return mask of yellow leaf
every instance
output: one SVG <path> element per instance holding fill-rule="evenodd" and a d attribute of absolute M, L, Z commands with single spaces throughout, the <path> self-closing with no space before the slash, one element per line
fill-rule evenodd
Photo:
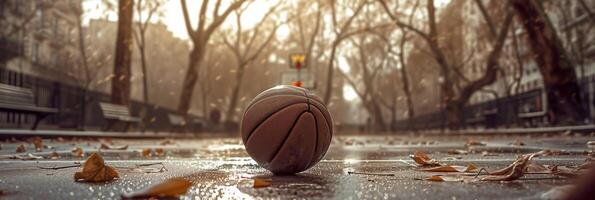
<path fill-rule="evenodd" d="M 540 151 L 540 152 L 521 155 L 511 164 L 506 167 L 489 173 L 491 175 L 485 177 L 480 180 L 485 181 L 512 181 L 517 179 L 523 176 L 527 170 L 528 165 L 531 163 L 532 158 L 541 155 L 547 154 L 547 151 Z"/>
<path fill-rule="evenodd" d="M 430 168 L 420 169 L 421 171 L 434 172 L 472 172 L 476 170 L 478 168 L 474 165 L 472 164 L 468 164 L 470 165 L 465 166 L 447 165 L 434 167 Z"/>
<path fill-rule="evenodd" d="M 272 181 L 271 179 L 266 179 L 256 178 L 254 179 L 253 188 L 258 188 L 267 187 L 271 185 Z"/>
<path fill-rule="evenodd" d="M 123 193 L 122 198 L 127 199 L 142 199 L 163 198 L 168 198 L 177 197 L 181 195 L 186 194 L 189 188 L 191 187 L 192 183 L 186 179 L 180 178 L 172 178 L 164 182 L 150 187 L 140 191 L 124 194 Z"/>
<path fill-rule="evenodd" d="M 83 168 L 81 172 L 75 172 L 74 177 L 75 181 L 90 182 L 101 182 L 110 181 L 119 178 L 117 171 L 113 167 L 105 165 L 103 158 L 97 153 L 92 153 L 87 159 L 84 163 Z"/>

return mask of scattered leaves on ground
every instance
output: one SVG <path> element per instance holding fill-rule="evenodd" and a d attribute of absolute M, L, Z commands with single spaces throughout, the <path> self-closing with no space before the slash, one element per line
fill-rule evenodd
<path fill-rule="evenodd" d="M 272 182 L 272 179 L 255 178 L 253 182 L 253 188 L 259 188 L 271 186 Z"/>
<path fill-rule="evenodd" d="M 113 150 L 126 150 L 128 147 L 128 145 L 118 146 L 111 146 L 107 144 L 103 143 L 100 145 L 100 149 Z"/>
<path fill-rule="evenodd" d="M 76 157 L 84 157 L 84 150 L 80 147 L 74 147 L 71 151 L 73 156 Z"/>
<path fill-rule="evenodd" d="M 110 181 L 119 178 L 119 174 L 113 167 L 105 165 L 103 158 L 97 153 L 92 153 L 87 159 L 84 163 L 83 168 L 81 172 L 75 172 L 74 177 L 75 181 L 80 182 L 78 181 L 87 182 L 101 182 Z"/>
<path fill-rule="evenodd" d="M 419 151 L 417 151 L 413 154 L 408 156 L 411 158 L 420 166 L 426 167 L 437 166 L 441 166 L 442 164 L 435 160 L 430 158 L 429 157 L 426 153 Z"/>
<path fill-rule="evenodd" d="M 140 191 L 123 194 L 122 197 L 124 199 L 144 199 L 165 198 L 176 198 L 187 193 L 188 189 L 191 187 L 192 183 L 186 179 L 180 178 L 172 178 L 162 183 L 155 185 L 149 187 Z"/>
<path fill-rule="evenodd" d="M 24 144 L 20 144 L 16 149 L 17 154 L 18 153 L 22 153 L 27 151 L 26 146 Z"/>
<path fill-rule="evenodd" d="M 475 165 L 471 164 L 470 164 L 466 166 L 448 165 L 446 165 L 428 168 L 419 169 L 420 171 L 435 172 L 472 172 L 476 171 L 477 167 Z"/>

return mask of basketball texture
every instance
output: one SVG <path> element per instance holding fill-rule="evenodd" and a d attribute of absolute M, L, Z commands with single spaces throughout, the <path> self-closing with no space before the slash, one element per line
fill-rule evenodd
<path fill-rule="evenodd" d="M 292 86 L 277 86 L 263 92 L 254 98 L 243 114 L 241 126 L 241 136 L 247 152 L 259 165 L 276 174 L 292 174 L 305 171 L 320 161 L 327 151 L 331 141 L 333 129 L 331 116 L 319 97 L 305 89 Z"/>

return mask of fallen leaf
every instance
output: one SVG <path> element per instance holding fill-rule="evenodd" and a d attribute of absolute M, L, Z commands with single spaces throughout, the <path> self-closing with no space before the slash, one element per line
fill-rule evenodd
<path fill-rule="evenodd" d="M 510 143 L 511 145 L 516 146 L 524 146 L 525 144 L 522 140 L 518 139 L 517 138 L 514 142 Z"/>
<path fill-rule="evenodd" d="M 191 187 L 192 183 L 186 179 L 180 178 L 172 178 L 164 182 L 136 192 L 127 193 L 122 195 L 122 199 L 143 199 L 166 198 L 175 198 L 180 196 L 186 194 L 189 188 Z"/>
<path fill-rule="evenodd" d="M 451 150 L 447 151 L 448 154 L 463 155 L 465 155 L 469 153 L 470 152 L 466 150 L 462 150 L 456 149 L 455 150 Z"/>
<path fill-rule="evenodd" d="M 486 157 L 487 156 L 498 156 L 498 154 L 487 152 L 489 151 L 483 151 L 482 154 L 482 156 Z"/>
<path fill-rule="evenodd" d="M 529 163 L 526 169 L 526 172 L 538 173 L 541 172 L 550 172 L 550 168 L 549 170 L 546 166 L 534 163 Z"/>
<path fill-rule="evenodd" d="M 428 181 L 441 182 L 463 182 L 464 179 L 462 177 L 458 176 L 448 176 L 438 175 L 434 175 L 426 178 L 424 179 Z"/>
<path fill-rule="evenodd" d="M 152 151 L 150 148 L 146 148 L 141 151 L 141 155 L 144 157 L 151 157 Z"/>
<path fill-rule="evenodd" d="M 485 177 L 480 180 L 485 181 L 510 181 L 515 180 L 521 177 L 525 174 L 527 167 L 530 163 L 533 158 L 540 155 L 544 154 L 543 150 L 539 152 L 521 155 L 511 164 L 506 167 L 489 173 L 490 175 Z"/>
<path fill-rule="evenodd" d="M 409 157 L 413 159 L 419 166 L 427 166 L 425 167 L 432 166 L 439 166 L 443 165 L 441 164 L 437 161 L 428 157 L 426 153 L 420 151 L 416 151 L 413 155 L 409 155 Z"/>
<path fill-rule="evenodd" d="M 253 184 L 253 188 L 259 188 L 271 186 L 272 182 L 272 179 L 267 179 L 255 178 Z"/>
<path fill-rule="evenodd" d="M 16 150 L 17 153 L 22 153 L 27 151 L 26 148 L 27 147 L 23 144 L 22 144 L 18 146 Z"/>
<path fill-rule="evenodd" d="M 60 155 L 55 151 L 51 153 L 49 157 L 49 158 L 53 160 L 61 158 L 60 157 Z"/>
<path fill-rule="evenodd" d="M 80 147 L 76 147 L 71 150 L 73 156 L 76 157 L 84 157 L 84 152 L 82 148 Z"/>
<path fill-rule="evenodd" d="M 110 146 L 104 143 L 103 142 L 100 146 L 100 149 L 113 150 L 126 150 L 128 147 L 128 145 L 118 146 Z"/>
<path fill-rule="evenodd" d="M 159 157 L 164 156 L 165 154 L 165 152 L 163 148 L 156 148 L 155 151 L 155 155 Z"/>
<path fill-rule="evenodd" d="M 468 140 L 466 144 L 464 145 L 467 146 L 486 146 L 486 143 L 480 141 L 472 140 Z"/>
<path fill-rule="evenodd" d="M 64 142 L 65 141 L 62 137 L 58 137 L 57 139 L 56 137 L 56 141 L 60 142 Z"/>
<path fill-rule="evenodd" d="M 80 182 L 78 181 L 87 182 L 101 182 L 110 181 L 119 178 L 117 171 L 113 167 L 105 165 L 103 158 L 97 153 L 92 153 L 87 159 L 84 163 L 83 168 L 81 172 L 75 172 L 74 177 L 75 181 Z"/>
<path fill-rule="evenodd" d="M 34 137 L 32 141 L 33 145 L 34 143 L 35 149 L 37 152 L 41 152 L 42 151 L 44 147 L 43 143 L 43 139 L 40 137 Z"/>
<path fill-rule="evenodd" d="M 167 140 L 166 140 L 160 143 L 162 145 L 166 145 L 175 144 L 175 142 L 173 140 L 169 139 Z"/>
<path fill-rule="evenodd" d="M 575 178 L 573 177 L 577 177 L 581 174 L 580 173 L 578 169 L 572 169 L 567 167 L 561 166 L 554 166 L 550 169 L 552 174 L 560 176 L 568 177 Z"/>
<path fill-rule="evenodd" d="M 435 172 L 473 172 L 478 168 L 474 165 L 472 164 L 468 164 L 470 165 L 464 166 L 448 165 L 440 166 L 429 168 L 419 169 L 420 171 Z"/>

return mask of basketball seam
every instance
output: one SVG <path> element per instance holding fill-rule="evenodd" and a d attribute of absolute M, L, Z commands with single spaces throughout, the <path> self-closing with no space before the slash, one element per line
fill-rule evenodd
<path fill-rule="evenodd" d="M 329 142 L 329 145 L 331 141 L 332 142 L 333 131 L 332 130 L 332 123 L 327 119 L 322 110 L 315 105 L 313 105 L 321 114 L 329 129 L 330 138 L 331 138 Z"/>
<path fill-rule="evenodd" d="M 269 163 L 273 161 L 275 159 L 278 154 L 280 150 L 285 144 L 291 133 L 293 129 L 297 123 L 298 121 L 304 113 L 309 113 L 309 111 L 302 111 L 297 117 L 294 121 L 291 127 L 285 137 L 280 146 L 278 147 L 273 156 L 268 162 Z"/>
<path fill-rule="evenodd" d="M 301 103 L 292 104 L 285 106 L 275 111 L 268 115 L 261 121 L 257 124 L 256 125 L 248 134 L 249 134 L 246 138 L 246 142 L 247 144 L 249 140 L 253 134 L 254 131 L 258 128 L 265 122 L 273 115 L 291 106 L 303 103 L 304 102 L 299 102 Z M 306 111 L 301 111 L 304 112 Z"/>
<path fill-rule="evenodd" d="M 318 143 L 319 131 L 318 131 L 319 129 L 317 121 L 318 120 L 315 114 L 310 111 L 310 112 L 314 118 L 315 125 L 316 129 L 315 140 L 315 144 L 313 153 L 312 157 L 309 162 L 306 168 L 306 169 L 310 168 L 314 160 L 318 159 L 317 158 Z"/>
<path fill-rule="evenodd" d="M 308 98 L 308 96 L 305 96 L 293 94 L 284 94 L 280 95 L 274 95 L 268 96 L 258 100 L 258 101 L 252 103 L 247 107 L 245 111 L 247 111 L 251 108 L 256 104 L 257 104 L 257 103 L 270 98 L 272 97 L 283 96 L 291 96 L 304 97 Z M 323 105 L 325 104 L 323 103 L 322 102 L 315 99 L 311 99 L 313 100 Z"/>

